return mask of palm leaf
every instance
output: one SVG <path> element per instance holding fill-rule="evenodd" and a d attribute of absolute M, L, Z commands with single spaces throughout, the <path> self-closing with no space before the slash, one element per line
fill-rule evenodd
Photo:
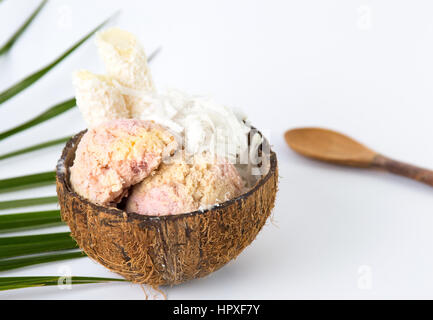
<path fill-rule="evenodd" d="M 39 5 L 27 19 L 20 27 L 9 39 L 0 49 L 0 56 L 8 52 L 21 35 L 27 28 L 32 22 L 42 9 L 45 5 L 47 2 L 47 0 L 43 0 Z"/>
<path fill-rule="evenodd" d="M 73 52 L 109 21 L 115 16 L 113 15 L 95 28 L 71 47 L 67 50 L 51 63 L 25 78 L 7 89 L 0 94 L 0 105 L 6 101 L 27 88 L 38 80 L 42 77 L 69 55 Z"/>
<path fill-rule="evenodd" d="M 3 246 L 11 244 L 25 244 L 30 241 L 39 242 L 53 242 L 58 240 L 62 241 L 65 239 L 70 239 L 70 236 L 68 232 L 63 232 L 59 233 L 50 233 L 46 234 L 28 235 L 24 236 L 4 237 L 0 237 L 0 246 Z"/>
<path fill-rule="evenodd" d="M 67 111 L 74 107 L 76 104 L 75 98 L 70 98 L 72 99 L 67 100 L 56 105 L 48 109 L 39 115 L 32 119 L 24 123 L 6 131 L 0 133 L 0 141 L 6 138 L 19 132 L 23 131 L 32 127 L 46 121 Z"/>
<path fill-rule="evenodd" d="M 45 252 L 57 251 L 73 249 L 78 247 L 76 242 L 70 236 L 69 232 L 65 232 L 63 233 L 55 233 L 36 235 L 25 236 L 5 237 L 0 237 L 0 259 L 15 257 L 33 254 L 39 254 Z"/>
<path fill-rule="evenodd" d="M 26 257 L 22 258 L 6 259 L 0 259 L 0 272 L 3 271 L 11 270 L 29 266 L 45 263 L 77 258 L 86 257 L 85 253 L 78 251 L 73 252 L 59 253 L 55 253 L 36 256 Z"/>
<path fill-rule="evenodd" d="M 55 183 L 56 172 L 52 171 L 45 172 L 34 174 L 28 175 L 9 178 L 0 180 L 0 193 L 7 192 L 29 188 L 33 188 L 33 187 L 46 185 Z"/>
<path fill-rule="evenodd" d="M 79 277 L 75 276 L 68 278 L 56 276 L 44 276 L 34 277 L 28 276 L 30 277 L 0 277 L 0 291 L 5 290 L 17 289 L 22 288 L 33 287 L 48 286 L 59 285 L 64 284 L 64 280 L 69 279 L 68 283 L 73 284 L 88 284 L 93 283 L 116 282 L 122 282 L 127 280 L 114 278 L 90 277 Z"/>
<path fill-rule="evenodd" d="M 19 149 L 15 151 L 0 155 L 0 160 L 3 160 L 12 157 L 20 155 L 34 151 L 48 147 L 67 142 L 71 137 L 69 136 L 65 137 L 48 141 L 31 146 L 25 148 Z"/>
<path fill-rule="evenodd" d="M 63 224 L 61 219 L 59 210 L 51 210 L 49 211 L 41 211 L 21 213 L 12 214 L 0 215 L 0 233 L 13 232 L 29 229 L 32 229 L 57 225 Z"/>
<path fill-rule="evenodd" d="M 0 202 L 0 210 L 7 209 L 23 207 L 38 205 L 54 203 L 58 203 L 58 197 L 56 196 L 51 196 L 51 197 L 29 198 L 4 201 Z"/>

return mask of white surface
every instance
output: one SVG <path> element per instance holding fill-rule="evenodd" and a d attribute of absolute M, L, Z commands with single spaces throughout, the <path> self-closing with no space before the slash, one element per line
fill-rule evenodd
<path fill-rule="evenodd" d="M 209 93 L 223 103 L 243 109 L 255 125 L 268 134 L 278 156 L 281 179 L 274 215 L 275 224 L 268 223 L 253 243 L 237 259 L 209 277 L 164 290 L 170 299 L 273 298 L 433 298 L 433 189 L 412 181 L 382 173 L 330 166 L 301 158 L 286 147 L 282 135 L 286 129 L 302 126 L 322 126 L 339 130 L 392 157 L 433 168 L 432 138 L 433 96 L 433 3 L 429 1 L 199 1 L 51 1 L 6 58 L 0 58 L 0 91 L 50 61 L 75 41 L 121 6 L 122 13 L 115 24 L 138 35 L 148 53 L 160 46 L 164 49 L 150 65 L 158 87 L 174 86 L 192 93 Z M 77 68 L 87 68 L 95 72 L 103 72 L 93 41 L 90 41 L 38 83 L 0 107 L 0 132 L 73 95 L 70 73 Z M 0 293 L 0 299 L 78 299 L 145 299 L 139 286 L 128 284 L 79 285 L 64 291 L 56 287 L 18 290 Z M 78 111 L 73 110 L 41 126 L 0 142 L 0 153 L 47 139 L 74 133 L 85 127 Z M 62 147 L 52 148 L 0 162 L 0 178 L 53 169 Z M 38 275 L 60 275 L 68 267 L 74 275 L 115 276 L 99 265 L 85 258 L 2 273 L 1 276 Z M 5 1 L 0 4 L 0 39 L 6 39 L 39 1 Z M 12 194 L 0 194 L 0 200 L 55 193 L 53 186 Z"/>

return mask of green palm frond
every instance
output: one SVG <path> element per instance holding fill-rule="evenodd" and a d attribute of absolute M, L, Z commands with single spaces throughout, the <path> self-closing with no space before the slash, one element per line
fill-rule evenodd
<path fill-rule="evenodd" d="M 47 211 L 38 211 L 21 213 L 7 214 L 0 215 L 0 233 L 13 232 L 25 230 L 29 229 L 33 229 L 51 226 L 59 225 L 63 224 L 61 219 L 59 210 L 49 210 Z"/>
<path fill-rule="evenodd" d="M 8 40 L 0 49 L 0 56 L 8 52 L 14 44 L 22 34 L 28 27 L 39 13 L 45 5 L 47 2 L 47 0 L 43 0 L 39 5 L 27 19 L 20 27 Z"/>
<path fill-rule="evenodd" d="M 49 64 L 15 84 L 10 87 L 1 93 L 0 94 L 0 105 L 6 101 L 19 93 L 24 90 L 28 87 L 33 84 L 47 73 L 68 56 L 73 52 L 86 41 L 95 33 L 112 19 L 117 13 L 100 24 L 90 32 L 62 54 L 59 57 Z"/>
<path fill-rule="evenodd" d="M 46 263 L 66 260 L 84 257 L 86 257 L 85 253 L 78 251 L 72 252 L 58 252 L 54 253 L 35 256 L 33 255 L 29 257 L 18 258 L 8 259 L 0 259 L 0 272 L 5 271 L 21 268 L 34 265 Z"/>
<path fill-rule="evenodd" d="M 115 278 L 89 277 L 82 277 L 74 276 L 69 278 L 56 276 L 50 276 L 34 277 L 30 276 L 28 277 L 0 277 L 0 291 L 5 290 L 24 288 L 30 287 L 51 286 L 65 284 L 87 284 L 94 283 L 117 282 L 122 282 L 127 280 Z"/>
<path fill-rule="evenodd" d="M 30 120 L 25 122 L 24 123 L 6 131 L 0 133 L 0 141 L 8 137 L 37 125 L 59 115 L 73 108 L 76 104 L 75 98 L 71 98 L 52 107 L 51 107 L 42 113 Z"/>
<path fill-rule="evenodd" d="M 24 148 L 23 148 L 10 152 L 0 155 L 0 160 L 8 159 L 9 158 L 27 153 L 35 151 L 52 146 L 65 143 L 72 137 L 70 136 L 66 136 L 68 137 L 63 137 L 61 138 L 48 141 L 34 145 Z M 1 204 L 0 207 L 1 209 Z"/>
<path fill-rule="evenodd" d="M 59 202 L 58 201 L 58 197 L 56 196 L 47 196 L 49 197 L 29 198 L 21 199 L 9 200 L 0 202 L 0 210 L 24 207 L 39 205 L 55 203 Z M 1 215 L 0 218 L 1 220 Z"/>
<path fill-rule="evenodd" d="M 68 232 L 61 233 L 54 233 L 26 236 L 4 237 L 0 237 L 0 259 L 16 257 L 47 252 L 67 250 L 79 248 L 78 247 L 77 243 L 73 240 Z"/>
<path fill-rule="evenodd" d="M 53 171 L 45 172 L 15 177 L 0 180 L 0 193 L 14 191 L 19 190 L 52 184 L 56 183 L 55 182 L 56 173 Z"/>

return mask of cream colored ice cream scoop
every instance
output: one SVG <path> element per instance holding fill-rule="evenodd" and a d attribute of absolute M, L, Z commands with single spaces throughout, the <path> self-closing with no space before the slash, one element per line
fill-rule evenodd
<path fill-rule="evenodd" d="M 391 159 L 374 151 L 345 135 L 331 130 L 319 128 L 300 128 L 290 130 L 285 133 L 285 139 L 288 145 L 295 151 L 305 156 L 322 161 L 348 166 L 370 168 L 378 168 L 396 174 L 410 178 L 429 185 L 433 187 L 433 171 Z"/>
<path fill-rule="evenodd" d="M 127 193 L 129 187 L 140 182 L 151 174 L 160 165 L 164 158 L 174 153 L 177 148 L 177 143 L 173 135 L 163 127 L 153 122 L 134 119 L 115 119 L 101 124 L 85 133 L 78 144 L 75 154 L 74 162 L 70 169 L 70 181 L 74 191 L 83 197 L 97 204 L 108 205 L 119 202 Z"/>

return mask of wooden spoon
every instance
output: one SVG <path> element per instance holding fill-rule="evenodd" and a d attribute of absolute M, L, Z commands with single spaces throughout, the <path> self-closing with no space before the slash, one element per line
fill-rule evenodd
<path fill-rule="evenodd" d="M 285 139 L 288 145 L 295 151 L 307 157 L 336 164 L 357 167 L 382 169 L 392 173 L 407 177 L 424 183 L 433 186 L 433 171 L 391 159 L 376 152 L 368 148 L 347 136 L 337 132 L 330 130 L 318 128 L 300 128 L 287 131 L 285 134 Z"/>

